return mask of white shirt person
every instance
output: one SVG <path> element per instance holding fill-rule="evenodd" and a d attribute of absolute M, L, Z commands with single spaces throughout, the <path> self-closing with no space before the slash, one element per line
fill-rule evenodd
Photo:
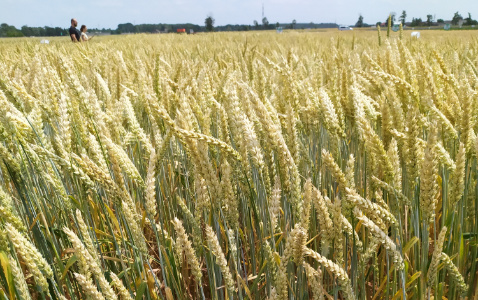
<path fill-rule="evenodd" d="M 86 25 L 82 25 L 80 29 L 81 35 L 81 41 L 85 42 L 90 40 L 94 37 L 90 38 L 86 35 L 87 29 Z"/>

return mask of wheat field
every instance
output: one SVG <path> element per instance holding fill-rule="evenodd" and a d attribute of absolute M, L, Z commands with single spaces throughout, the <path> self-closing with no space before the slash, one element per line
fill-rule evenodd
<path fill-rule="evenodd" d="M 31 39 L 0 39 L 0 299 L 62 299 L 127 300 L 151 299 L 477 299 L 478 229 L 478 69 L 478 39 L 471 32 L 426 32 L 421 39 L 410 39 L 409 34 L 382 31 L 274 32 L 148 35 L 100 37 L 90 43 L 74 44 L 54 38 L 48 46 Z"/>

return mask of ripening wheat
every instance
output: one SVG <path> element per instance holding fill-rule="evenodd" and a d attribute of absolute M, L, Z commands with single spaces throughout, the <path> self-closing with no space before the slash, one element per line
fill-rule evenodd
<path fill-rule="evenodd" d="M 88 44 L 71 44 L 59 39 L 43 46 L 32 40 L 0 40 L 0 293 L 4 299 L 366 299 L 477 299 L 478 251 L 478 59 L 478 40 L 467 33 L 451 34 L 431 32 L 423 40 L 405 40 L 406 32 L 382 34 L 374 32 L 330 33 L 287 31 L 280 35 L 266 32 L 252 33 L 102 37 Z"/>

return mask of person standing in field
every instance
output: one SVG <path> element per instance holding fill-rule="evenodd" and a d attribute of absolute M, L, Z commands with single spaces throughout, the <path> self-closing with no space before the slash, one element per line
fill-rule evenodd
<path fill-rule="evenodd" d="M 74 18 L 72 18 L 71 21 L 71 26 L 69 29 L 69 34 L 71 38 L 72 42 L 81 42 L 80 35 L 80 31 L 76 28 L 78 24 L 77 20 Z"/>
<path fill-rule="evenodd" d="M 88 41 L 92 39 L 93 39 L 93 37 L 89 38 L 86 33 L 87 32 L 87 28 L 86 25 L 82 25 L 80 29 L 81 35 L 81 41 L 84 42 Z"/>

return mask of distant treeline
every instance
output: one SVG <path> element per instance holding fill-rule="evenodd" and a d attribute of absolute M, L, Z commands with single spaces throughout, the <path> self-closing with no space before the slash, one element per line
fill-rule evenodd
<path fill-rule="evenodd" d="M 206 31 L 206 27 L 191 23 L 181 24 L 144 24 L 134 25 L 131 23 L 126 23 L 124 24 L 119 24 L 116 29 L 100 29 L 90 28 L 88 32 L 94 32 L 110 34 L 139 33 L 150 33 L 171 32 L 175 32 L 179 29 L 185 29 L 189 33 L 191 29 L 195 32 L 202 32 Z M 335 28 L 339 26 L 334 23 L 290 23 L 260 24 L 254 21 L 254 25 L 233 25 L 231 24 L 219 26 L 214 26 L 214 31 L 238 31 L 261 30 L 273 30 L 277 27 L 281 27 L 285 29 L 305 29 L 309 28 L 313 29 L 322 28 Z M 0 25 L 0 37 L 47 36 L 68 36 L 68 28 L 52 27 L 36 27 L 22 26 L 20 30 L 13 26 L 4 23 Z"/>
<path fill-rule="evenodd" d="M 134 25 L 131 23 L 126 23 L 124 24 L 119 24 L 116 30 L 112 31 L 112 34 L 133 33 L 149 33 L 170 32 L 178 30 L 177 29 L 184 28 L 188 33 L 191 28 L 196 32 L 204 31 L 204 26 L 200 26 L 195 24 L 188 23 L 184 24 L 144 24 Z"/>
<path fill-rule="evenodd" d="M 134 25 L 131 23 L 126 23 L 124 24 L 119 24 L 116 30 L 112 31 L 112 34 L 133 33 L 148 33 L 171 32 L 175 32 L 179 29 L 185 29 L 189 33 L 191 28 L 195 32 L 202 32 L 206 31 L 206 27 L 195 24 L 188 23 L 184 24 L 144 24 Z M 233 25 L 231 24 L 218 26 L 214 26 L 214 31 L 238 31 L 261 30 L 274 30 L 278 27 L 282 27 L 285 29 L 304 29 L 309 28 L 313 29 L 322 28 L 336 28 L 339 26 L 334 23 L 290 23 L 260 24 L 257 22 L 253 25 L 241 25 L 237 24 Z"/>
<path fill-rule="evenodd" d="M 57 27 L 47 27 L 49 26 L 41 27 L 34 27 L 24 26 L 20 29 L 18 29 L 13 26 L 9 25 L 3 22 L 0 26 L 0 37 L 12 37 L 35 36 L 68 36 L 68 30 L 63 28 Z"/>

